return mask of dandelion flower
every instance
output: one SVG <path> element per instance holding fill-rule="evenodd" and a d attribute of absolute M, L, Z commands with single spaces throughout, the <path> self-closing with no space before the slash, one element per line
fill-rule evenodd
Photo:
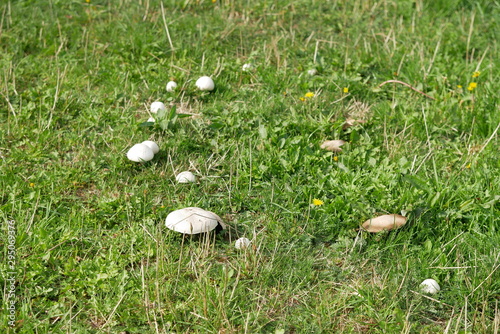
<path fill-rule="evenodd" d="M 322 200 L 318 199 L 314 198 L 316 199 L 313 199 L 312 204 L 315 206 L 320 206 L 324 204 L 324 202 Z"/>
<path fill-rule="evenodd" d="M 312 92 L 307 92 L 305 95 L 306 98 L 311 98 L 315 96 L 316 95 Z"/>
<path fill-rule="evenodd" d="M 458 90 L 459 89 L 462 89 L 462 85 L 457 85 Z"/>
<path fill-rule="evenodd" d="M 334 156 L 333 159 L 336 163 L 338 161 L 338 157 L 336 156 Z"/>
<path fill-rule="evenodd" d="M 477 71 L 474 71 L 476 72 L 473 72 L 472 77 L 475 78 L 479 77 L 481 72 Z"/>
<path fill-rule="evenodd" d="M 477 83 L 475 82 L 471 82 L 468 87 L 467 89 L 470 91 L 473 91 L 476 87 L 477 89 Z"/>
<path fill-rule="evenodd" d="M 305 101 L 305 98 L 303 97 L 298 98 L 301 100 L 299 101 Z"/>
<path fill-rule="evenodd" d="M 344 93 L 348 93 L 349 91 L 350 90 L 346 87 L 344 87 L 343 90 Z"/>
<path fill-rule="evenodd" d="M 34 183 L 30 183 L 29 186 L 29 187 L 33 187 L 36 185 Z"/>

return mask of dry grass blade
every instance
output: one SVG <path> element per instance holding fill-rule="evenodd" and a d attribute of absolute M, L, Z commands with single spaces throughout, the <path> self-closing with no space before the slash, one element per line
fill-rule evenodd
<path fill-rule="evenodd" d="M 432 97 L 423 92 L 408 84 L 404 82 L 397 80 L 388 80 L 379 85 L 379 88 L 383 86 L 388 83 L 396 83 L 401 84 L 417 92 L 418 93 L 423 95 L 430 99 L 434 100 L 436 99 Z"/>

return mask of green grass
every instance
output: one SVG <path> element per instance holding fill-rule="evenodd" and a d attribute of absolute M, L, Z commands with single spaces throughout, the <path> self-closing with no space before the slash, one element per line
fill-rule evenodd
<path fill-rule="evenodd" d="M 1 323 L 8 333 L 361 333 L 498 333 L 500 326 L 500 239 L 499 80 L 499 3 L 494 1 L 227 1 L 105 1 L 10 1 L 0 5 L 0 181 L 2 297 Z M 219 236 L 183 237 L 165 228 L 164 219 L 170 211 L 194 205 L 219 214 L 231 228 Z M 376 214 L 406 212 L 408 223 L 397 231 L 373 235 L 358 230 L 360 224 Z M 10 327 L 8 315 L 9 221 L 15 225 L 15 325 Z M 162 127 L 144 125 L 152 101 L 175 105 L 177 112 L 194 116 L 172 119 Z M 139 164 L 128 161 L 124 153 L 134 144 L 146 140 L 156 140 L 161 150 L 150 163 Z M 209 94 L 197 91 L 193 83 L 201 75 L 212 75 L 217 89 Z M 420 293 L 418 284 L 426 278 L 437 279 L 442 291 L 430 296 Z M 348 141 L 341 153 L 324 152 L 319 145 L 330 138 Z M 176 184 L 175 174 L 188 169 L 198 176 L 196 184 Z M 246 252 L 234 249 L 234 241 L 243 235 L 253 240 Z M 366 122 L 343 130 L 343 124 L 349 116 Z M 391 79 L 406 82 L 434 99 L 396 83 L 381 84 Z M 167 93 L 164 85 L 173 78 L 180 85 L 175 93 Z M 254 64 L 252 71 L 242 72 L 244 63 Z M 321 199 L 325 204 L 313 207 L 312 199 Z M 467 90 L 472 81 L 478 87 Z M 308 91 L 316 96 L 303 98 Z M 306 74 L 316 68 L 317 75 Z"/>

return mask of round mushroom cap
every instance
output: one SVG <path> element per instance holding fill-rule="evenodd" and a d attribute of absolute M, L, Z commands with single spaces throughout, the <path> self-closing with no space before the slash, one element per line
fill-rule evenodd
<path fill-rule="evenodd" d="M 157 113 L 159 109 L 160 110 L 165 110 L 167 109 L 164 103 L 157 101 L 156 101 L 151 104 L 151 112 L 153 113 Z"/>
<path fill-rule="evenodd" d="M 212 91 L 215 87 L 214 81 L 209 77 L 207 76 L 201 76 L 196 82 L 196 84 L 197 88 L 203 91 Z"/>
<path fill-rule="evenodd" d="M 127 153 L 127 158 L 132 161 L 137 162 L 141 162 L 148 161 L 152 160 L 154 156 L 154 152 L 153 151 L 150 147 L 146 145 L 141 143 L 142 144 L 136 144 L 130 148 L 128 152 Z"/>
<path fill-rule="evenodd" d="M 251 242 L 248 238 L 244 237 L 240 238 L 235 241 L 235 248 L 238 249 L 245 249 L 250 246 Z"/>
<path fill-rule="evenodd" d="M 367 231 L 374 233 L 396 229 L 406 224 L 407 218 L 403 216 L 396 214 L 391 214 L 389 215 L 384 215 L 369 219 L 362 224 L 362 228 Z"/>
<path fill-rule="evenodd" d="M 171 212 L 166 218 L 165 223 L 166 227 L 174 231 L 185 234 L 196 234 L 209 232 L 213 230 L 221 230 L 227 228 L 220 217 L 214 213 L 197 207 L 188 207 Z"/>
<path fill-rule="evenodd" d="M 176 176 L 176 179 L 178 183 L 191 183 L 196 181 L 196 177 L 195 176 L 192 172 L 188 171 L 183 171 Z"/>
<path fill-rule="evenodd" d="M 169 92 L 173 92 L 177 87 L 177 83 L 174 81 L 169 81 L 166 86 L 166 90 Z"/>
<path fill-rule="evenodd" d="M 436 293 L 440 291 L 440 287 L 436 280 L 432 279 L 425 279 L 420 285 L 420 289 L 425 293 L 435 294 Z"/>
<path fill-rule="evenodd" d="M 154 154 L 156 154 L 158 153 L 160 149 L 158 145 L 155 142 L 147 140 L 148 141 L 144 141 L 141 143 L 147 146 L 152 150 Z"/>

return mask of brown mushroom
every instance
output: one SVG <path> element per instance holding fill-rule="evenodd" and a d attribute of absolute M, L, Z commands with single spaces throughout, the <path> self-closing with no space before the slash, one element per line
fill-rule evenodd
<path fill-rule="evenodd" d="M 384 215 L 369 219 L 362 224 L 362 228 L 368 232 L 375 233 L 383 231 L 389 231 L 400 227 L 406 224 L 407 218 L 403 216 L 396 214 L 392 214 L 388 215 Z"/>
<path fill-rule="evenodd" d="M 342 140 L 329 140 L 324 142 L 323 142 L 320 147 L 321 148 L 329 151 L 336 152 L 340 152 L 343 150 L 339 147 L 345 144 L 346 142 Z"/>

